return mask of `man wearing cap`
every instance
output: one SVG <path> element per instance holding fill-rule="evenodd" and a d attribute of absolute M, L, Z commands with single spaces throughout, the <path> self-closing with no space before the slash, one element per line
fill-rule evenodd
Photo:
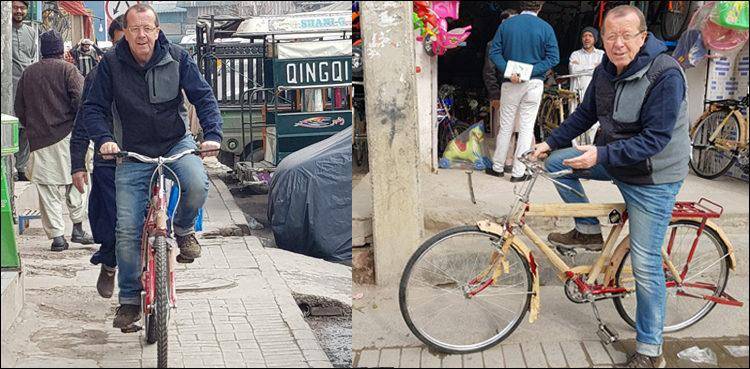
<path fill-rule="evenodd" d="M 57 31 L 53 30 L 43 33 L 40 37 L 42 59 L 26 68 L 18 82 L 14 107 L 20 123 L 26 128 L 30 152 L 28 167 L 29 177 L 37 186 L 43 227 L 48 237 L 53 240 L 51 247 L 52 251 L 62 251 L 69 248 L 64 236 L 65 224 L 63 217 L 63 203 L 67 204 L 73 227 L 71 241 L 88 245 L 94 241 L 82 230 L 82 223 L 86 216 L 86 194 L 81 194 L 73 188 L 71 174 L 69 148 L 70 137 L 83 85 L 83 78 L 74 66 L 63 60 L 64 46 L 61 35 Z"/>
<path fill-rule="evenodd" d="M 589 26 L 584 28 L 581 35 L 582 48 L 573 52 L 570 57 L 569 62 L 569 70 L 571 74 L 588 74 L 577 77 L 571 78 L 570 90 L 578 92 L 578 96 L 582 98 L 591 81 L 594 68 L 601 63 L 605 51 L 595 48 L 598 38 L 598 31 L 593 27 Z M 592 143 L 595 133 L 600 124 L 596 123 L 586 132 L 587 143 Z M 578 101 L 570 100 L 570 112 L 572 113 L 578 105 Z"/>
<path fill-rule="evenodd" d="M 12 82 L 13 86 L 12 93 L 14 97 L 17 87 L 18 81 L 26 68 L 37 60 L 38 37 L 36 31 L 31 27 L 22 22 L 27 17 L 29 1 L 12 1 Z M 23 181 L 28 180 L 25 171 L 26 166 L 29 156 L 29 147 L 25 127 L 21 126 L 19 129 L 19 149 L 15 156 L 16 162 L 15 166 L 18 173 L 18 180 Z"/>
<path fill-rule="evenodd" d="M 97 65 L 100 57 L 104 53 L 89 39 L 83 38 L 77 46 L 70 50 L 70 53 L 73 58 L 74 63 L 84 77 Z"/>

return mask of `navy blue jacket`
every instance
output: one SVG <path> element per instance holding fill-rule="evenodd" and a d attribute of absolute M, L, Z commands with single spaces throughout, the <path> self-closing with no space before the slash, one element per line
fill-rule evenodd
<path fill-rule="evenodd" d="M 545 73 L 559 63 L 559 49 L 554 31 L 549 24 L 537 16 L 530 14 L 520 14 L 503 21 L 496 32 L 489 50 L 489 58 L 495 65 L 502 76 L 505 72 L 508 60 L 534 65 L 531 73 L 532 79 L 544 79 Z"/>
<path fill-rule="evenodd" d="M 597 164 L 604 164 L 611 176 L 630 183 L 669 183 L 679 180 L 686 175 L 689 146 L 687 135 L 686 96 L 686 84 L 681 67 L 665 54 L 667 47 L 649 32 L 646 41 L 634 59 L 619 76 L 614 66 L 605 54 L 600 65 L 595 69 L 592 82 L 587 89 L 582 103 L 551 135 L 546 141 L 553 150 L 566 145 L 574 138 L 586 131 L 597 121 L 602 125 L 594 140 L 597 147 Z"/>
<path fill-rule="evenodd" d="M 115 47 L 102 58 L 97 68 L 97 75 L 91 86 L 88 97 L 83 106 L 83 123 L 90 136 L 98 146 L 115 140 L 107 125 L 107 114 L 111 111 L 113 102 L 120 118 L 122 129 L 121 149 L 135 152 L 152 157 L 163 156 L 187 134 L 189 124 L 184 106 L 182 90 L 196 109 L 205 140 L 222 142 L 222 123 L 218 103 L 211 88 L 200 73 L 196 64 L 187 52 L 180 46 L 171 44 L 161 31 L 157 40 L 152 58 L 142 67 L 136 62 L 125 39 L 121 40 Z"/>
<path fill-rule="evenodd" d="M 83 105 L 88 95 L 98 67 L 95 66 L 85 78 L 84 85 L 81 97 L 81 105 L 78 110 L 74 124 L 70 142 L 71 166 L 71 173 L 75 173 L 81 171 L 86 171 L 85 161 L 85 157 L 89 146 L 90 138 L 83 122 Z M 105 160 L 99 155 L 94 155 L 94 166 L 115 166 L 115 160 Z M 108 113 L 107 116 L 109 125 L 111 126 L 111 113 Z M 99 153 L 100 145 L 95 144 L 95 152 Z"/>

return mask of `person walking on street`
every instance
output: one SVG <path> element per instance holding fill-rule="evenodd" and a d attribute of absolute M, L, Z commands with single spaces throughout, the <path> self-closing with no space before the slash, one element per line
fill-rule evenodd
<path fill-rule="evenodd" d="M 115 160 L 106 160 L 96 154 L 94 161 L 88 205 L 89 220 L 94 241 L 100 245 L 99 250 L 92 255 L 90 262 L 94 265 L 101 265 L 96 287 L 99 295 L 105 298 L 110 298 L 113 294 L 117 263 L 115 249 L 116 209 L 115 182 Z M 82 108 L 79 108 L 74 125 L 70 145 L 71 169 L 73 184 L 81 194 L 85 193 L 89 178 L 86 157 L 90 144 L 90 138 L 83 124 Z M 121 26 L 122 16 L 118 16 L 109 26 L 108 35 L 115 45 L 125 34 Z M 81 102 L 85 101 L 96 75 L 96 66 L 85 78 Z M 112 134 L 118 138 L 120 122 L 113 109 L 107 116 L 110 131 L 114 132 L 114 119 L 118 120 L 118 132 Z M 95 152 L 100 148 L 95 145 Z"/>
<path fill-rule="evenodd" d="M 580 170 L 558 180 L 583 194 L 583 198 L 564 188 L 556 187 L 565 203 L 588 203 L 579 178 L 614 181 L 625 201 L 629 219 L 629 232 L 633 273 L 636 285 L 636 351 L 630 358 L 626 366 L 638 368 L 666 367 L 662 349 L 666 298 L 666 287 L 661 251 L 676 197 L 687 175 L 691 146 L 688 130 L 686 77 L 678 62 L 669 55 L 665 44 L 648 31 L 643 13 L 637 7 L 622 5 L 611 9 L 605 17 L 602 31 L 605 53 L 602 63 L 595 69 L 592 81 L 584 96 L 582 104 L 551 135 L 546 141 L 535 146 L 533 157 L 541 158 L 554 149 L 544 163 L 548 171 L 556 171 L 571 168 Z M 548 236 L 550 242 L 562 248 L 582 248 L 594 251 L 601 251 L 603 240 L 600 225 L 596 218 L 575 218 L 575 228 L 568 233 L 553 233 Z M 595 144 L 556 150 L 589 129 L 597 120 L 601 123 Z"/>
<path fill-rule="evenodd" d="M 90 244 L 94 241 L 83 231 L 82 223 L 86 218 L 86 194 L 81 194 L 73 188 L 71 175 L 69 150 L 70 138 L 77 107 L 80 101 L 83 78 L 73 65 L 62 60 L 64 49 L 62 37 L 56 30 L 45 32 L 40 38 L 42 59 L 25 69 L 19 81 L 14 106 L 20 123 L 26 127 L 28 134 L 30 154 L 29 165 L 30 180 L 37 185 L 43 226 L 48 238 L 53 239 L 51 251 L 62 251 L 69 248 L 64 236 L 63 201 L 67 205 L 73 225 L 71 242 Z"/>
<path fill-rule="evenodd" d="M 493 39 L 489 57 L 499 71 L 504 75 L 508 62 L 512 61 L 532 65 L 530 81 L 522 81 L 521 76 L 514 74 L 510 77 L 510 81 L 503 82 L 501 87 L 500 130 L 497 136 L 492 168 L 487 168 L 486 173 L 498 177 L 504 172 L 503 168 L 517 116 L 519 121 L 518 138 L 515 153 L 515 158 L 530 149 L 533 137 L 533 129 L 543 92 L 543 79 L 546 72 L 559 63 L 559 53 L 555 33 L 551 26 L 537 16 L 543 5 L 544 1 L 522 1 L 520 6 L 521 14 L 508 19 L 500 25 Z M 525 170 L 524 166 L 519 160 L 514 160 L 511 182 L 518 182 L 527 180 L 531 177 L 524 174 Z"/>
<path fill-rule="evenodd" d="M 595 46 L 598 40 L 598 31 L 593 27 L 589 26 L 584 28 L 581 33 L 582 48 L 573 52 L 569 59 L 569 70 L 570 74 L 592 74 L 595 67 L 600 64 L 604 54 L 604 50 L 596 49 Z M 576 92 L 579 97 L 583 97 L 592 79 L 591 75 L 583 75 L 571 78 L 570 89 Z M 595 133 L 600 124 L 596 123 L 586 132 L 586 143 L 593 143 Z M 573 112 L 576 108 L 578 104 L 578 100 L 572 99 L 569 102 L 569 111 Z"/>
<path fill-rule="evenodd" d="M 107 115 L 114 104 L 120 118 L 122 149 L 151 157 L 169 156 L 198 147 L 192 136 L 187 130 L 187 118 L 182 91 L 196 108 L 205 140 L 199 147 L 213 156 L 217 155 L 222 137 L 222 122 L 216 98 L 191 57 L 182 47 L 170 43 L 160 30 L 158 16 L 148 4 L 139 4 L 129 7 L 123 18 L 124 37 L 100 62 L 88 96 L 83 107 L 84 125 L 89 135 L 98 145 L 102 154 L 110 156 L 121 150 L 109 128 Z M 140 263 L 140 240 L 149 193 L 149 182 L 154 168 L 152 164 L 128 161 L 119 164 L 115 173 L 117 212 L 116 241 L 116 254 L 118 266 L 119 306 L 113 323 L 113 327 L 125 329 L 140 319 L 141 268 Z M 173 220 L 175 236 L 180 252 L 178 262 L 191 262 L 201 254 L 201 248 L 195 236 L 194 228 L 199 209 L 204 205 L 208 190 L 208 178 L 201 159 L 191 154 L 169 165 L 181 184 L 181 199 Z"/>
<path fill-rule="evenodd" d="M 83 38 L 77 46 L 70 50 L 70 53 L 76 66 L 84 77 L 97 65 L 100 57 L 103 53 L 90 39 Z"/>
<path fill-rule="evenodd" d="M 28 11 L 29 1 L 12 1 L 12 37 L 11 41 L 12 49 L 12 98 L 15 102 L 15 95 L 17 90 L 18 82 L 24 70 L 37 60 L 38 38 L 37 32 L 31 27 L 22 23 L 27 15 Z M 19 127 L 19 149 L 15 156 L 15 166 L 19 181 L 28 181 L 26 173 L 26 167 L 29 156 L 29 144 L 25 127 L 21 124 Z"/>

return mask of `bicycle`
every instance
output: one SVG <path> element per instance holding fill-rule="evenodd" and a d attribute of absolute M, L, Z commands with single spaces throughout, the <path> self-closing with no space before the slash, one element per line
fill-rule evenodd
<path fill-rule="evenodd" d="M 438 157 L 442 156 L 449 143 L 464 131 L 469 128 L 469 124 L 455 119 L 451 113 L 454 101 L 452 95 L 456 88 L 449 85 L 442 85 L 439 90 L 439 98 L 437 104 L 437 137 Z"/>
<path fill-rule="evenodd" d="M 425 241 L 410 258 L 404 270 L 399 287 L 399 304 L 402 315 L 411 332 L 431 349 L 447 353 L 472 353 L 490 348 L 508 337 L 519 325 L 528 311 L 531 324 L 539 314 L 540 292 L 539 267 L 535 256 L 518 235 L 519 231 L 531 240 L 557 271 L 567 298 L 574 303 L 590 303 L 598 325 L 597 335 L 605 344 L 618 340 L 617 333 L 601 321 L 595 302 L 611 298 L 620 316 L 631 326 L 635 328 L 635 301 L 631 297 L 635 289 L 629 252 L 629 236 L 617 241 L 628 219 L 625 204 L 536 204 L 528 201 L 537 178 L 542 177 L 570 190 L 573 190 L 555 179 L 573 173 L 570 169 L 552 173 L 546 171 L 541 162 L 529 160 L 530 151 L 519 158 L 532 178 L 516 192 L 516 200 L 503 222 L 479 221 L 477 225 L 448 229 Z M 706 199 L 695 202 L 676 202 L 662 252 L 666 277 L 667 295 L 664 332 L 674 332 L 691 326 L 707 315 L 716 304 L 739 306 L 743 304 L 725 292 L 729 272 L 736 264 L 733 248 L 725 234 L 711 219 L 720 217 L 724 208 Z M 554 216 L 607 217 L 614 226 L 606 239 L 603 249 L 593 265 L 568 266 L 562 258 L 536 234 L 526 222 L 527 217 L 550 217 Z"/>
<path fill-rule="evenodd" d="M 576 91 L 562 88 L 558 80 L 557 87 L 544 89 L 542 99 L 537 116 L 537 125 L 539 128 L 539 142 L 542 142 L 550 136 L 552 131 L 561 125 L 569 114 L 569 105 L 571 101 L 578 101 L 578 95 Z M 559 80 L 562 77 L 571 77 L 569 76 L 562 76 L 555 79 Z"/>
<path fill-rule="evenodd" d="M 747 111 L 749 98 L 747 94 L 742 100 L 735 100 L 729 99 L 712 101 L 708 100 L 704 101 L 708 106 L 701 116 L 691 128 L 690 133 L 692 149 L 690 164 L 691 169 L 699 176 L 706 179 L 714 179 L 723 175 L 732 167 L 735 162 L 739 163 L 741 169 L 746 175 L 749 171 L 748 158 L 748 120 L 742 115 L 742 108 Z"/>
<path fill-rule="evenodd" d="M 127 333 L 144 329 L 146 333 L 146 342 L 150 344 L 157 343 L 157 359 L 158 367 L 167 367 L 168 359 L 168 329 L 170 310 L 176 307 L 176 297 L 174 268 L 176 248 L 166 241 L 169 233 L 167 226 L 167 199 L 164 170 L 165 168 L 171 173 L 176 185 L 180 189 L 180 182 L 176 175 L 166 164 L 172 163 L 187 155 L 194 154 L 202 154 L 201 150 L 186 150 L 173 156 L 152 158 L 132 152 L 121 151 L 114 155 L 119 160 L 130 157 L 143 163 L 152 163 L 156 165 L 150 181 L 151 185 L 150 200 L 147 206 L 147 215 L 143 228 L 141 239 L 141 263 L 142 269 L 141 280 L 143 289 L 141 293 L 141 307 L 143 315 L 143 328 L 134 325 L 122 331 Z M 179 195 L 176 204 L 180 203 Z M 187 258 L 184 262 L 192 262 Z M 169 229 L 174 229 L 173 223 Z"/>

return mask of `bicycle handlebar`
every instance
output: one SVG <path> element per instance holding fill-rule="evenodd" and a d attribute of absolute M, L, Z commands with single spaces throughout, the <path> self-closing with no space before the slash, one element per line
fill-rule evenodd
<path fill-rule="evenodd" d="M 555 180 L 558 178 L 575 173 L 580 171 L 569 168 L 554 172 L 547 171 L 542 162 L 538 160 L 531 159 L 531 154 L 533 154 L 534 148 L 523 153 L 518 159 L 522 162 L 533 175 L 540 175 L 557 185 L 566 189 L 574 193 L 583 199 L 585 196 L 580 192 L 567 185 Z"/>
<path fill-rule="evenodd" d="M 161 163 L 165 164 L 168 163 L 172 163 L 187 155 L 192 154 L 199 155 L 205 152 L 213 152 L 217 150 L 205 150 L 203 151 L 195 149 L 190 149 L 168 157 L 158 157 L 154 158 L 143 155 L 138 153 L 125 151 L 121 151 L 113 155 L 118 158 L 132 158 L 144 163 L 152 163 L 157 164 Z"/>

